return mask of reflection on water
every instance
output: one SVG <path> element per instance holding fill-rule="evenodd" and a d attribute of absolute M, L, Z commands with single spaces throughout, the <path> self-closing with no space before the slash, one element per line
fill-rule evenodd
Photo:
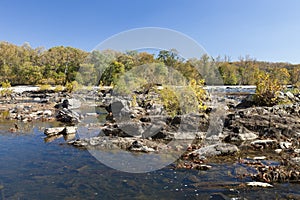
<path fill-rule="evenodd" d="M 134 174 L 122 172 L 109 168 L 102 164 L 91 155 L 88 151 L 75 148 L 66 144 L 64 138 L 59 138 L 48 143 L 44 143 L 44 136 L 43 131 L 45 127 L 57 126 L 57 124 L 51 123 L 37 123 L 19 124 L 28 129 L 22 133 L 10 133 L 7 131 L 13 124 L 13 122 L 5 122 L 1 123 L 0 141 L 0 199 L 221 199 L 242 198 L 252 199 L 256 198 L 263 199 L 273 199 L 281 197 L 299 197 L 300 186 L 296 184 L 277 184 L 273 189 L 250 188 L 245 188 L 241 184 L 250 180 L 237 178 L 238 169 L 244 167 L 237 164 L 210 164 L 214 167 L 209 171 L 186 170 L 173 170 L 171 166 L 150 173 Z"/>

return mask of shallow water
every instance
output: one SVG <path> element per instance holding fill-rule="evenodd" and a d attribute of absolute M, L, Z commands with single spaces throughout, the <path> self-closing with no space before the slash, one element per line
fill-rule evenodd
<path fill-rule="evenodd" d="M 61 138 L 49 143 L 44 143 L 44 136 L 43 132 L 44 128 L 58 125 L 57 123 L 41 122 L 35 123 L 19 124 L 23 133 L 11 133 L 7 130 L 12 127 L 14 122 L 1 122 L 0 130 L 0 199 L 245 199 L 266 199 L 287 198 L 300 198 L 300 185 L 296 184 L 276 184 L 274 188 L 268 189 L 244 187 L 243 182 L 252 181 L 248 178 L 244 179 L 237 178 L 240 172 L 246 169 L 243 165 L 234 163 L 212 164 L 213 168 L 207 171 L 187 170 L 174 170 L 172 165 L 156 171 L 148 173 L 135 174 L 118 171 L 110 168 L 104 165 L 94 158 L 88 151 L 75 148 L 66 144 L 65 140 Z"/>

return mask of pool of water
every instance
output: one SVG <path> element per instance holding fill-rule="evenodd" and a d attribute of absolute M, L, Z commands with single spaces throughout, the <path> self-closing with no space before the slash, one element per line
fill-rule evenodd
<path fill-rule="evenodd" d="M 174 170 L 173 165 L 168 166 L 160 170 L 147 173 L 128 173 L 115 170 L 106 166 L 93 157 L 87 150 L 78 149 L 66 144 L 63 137 L 48 143 L 44 141 L 43 129 L 47 127 L 57 126 L 57 123 L 41 122 L 22 124 L 18 124 L 22 129 L 22 133 L 12 133 L 8 131 L 14 122 L 0 122 L 0 199 L 119 199 L 266 199 L 287 198 L 300 198 L 300 185 L 296 184 L 275 184 L 274 188 L 266 189 L 245 187 L 244 182 L 251 181 L 249 178 L 243 179 L 238 178 L 239 171 L 245 167 L 235 163 L 226 163 L 218 164 L 210 163 L 213 167 L 209 171 L 186 170 L 181 169 Z"/>

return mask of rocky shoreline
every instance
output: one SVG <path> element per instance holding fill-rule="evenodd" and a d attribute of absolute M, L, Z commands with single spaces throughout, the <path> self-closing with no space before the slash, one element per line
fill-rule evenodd
<path fill-rule="evenodd" d="M 263 107 L 255 106 L 250 97 L 246 97 L 240 102 L 230 99 L 225 99 L 225 116 L 221 118 L 222 126 L 221 131 L 215 132 L 213 137 L 207 137 L 207 130 L 214 125 L 214 108 L 209 106 L 206 111 L 199 113 L 193 113 L 171 116 L 166 114 L 163 106 L 157 102 L 151 100 L 155 92 L 137 94 L 136 99 L 137 103 L 133 104 L 132 99 L 118 96 L 112 96 L 112 92 L 109 88 L 100 90 L 83 91 L 70 94 L 64 92 L 26 91 L 19 93 L 15 93 L 11 99 L 2 98 L 0 110 L 3 120 L 12 120 L 28 123 L 38 120 L 47 121 L 60 121 L 62 126 L 45 129 L 46 141 L 50 141 L 63 136 L 67 138 L 67 144 L 78 148 L 102 150 L 107 149 L 119 149 L 127 151 L 153 154 L 157 154 L 162 151 L 184 151 L 182 155 L 174 164 L 174 168 L 182 168 L 198 170 L 208 170 L 212 167 L 208 163 L 229 162 L 240 165 L 239 178 L 251 177 L 253 181 L 257 181 L 270 184 L 278 182 L 299 182 L 300 174 L 300 94 L 295 95 L 289 92 L 282 93 L 280 98 L 286 99 L 291 103 L 269 107 Z M 81 104 L 92 104 L 97 107 L 104 107 L 107 112 L 106 122 L 102 124 L 87 124 L 87 128 L 99 129 L 99 135 L 91 137 L 76 137 L 76 128 L 83 118 L 94 113 L 83 115 L 76 112 L 74 108 L 80 108 Z M 170 146 L 169 141 L 183 141 L 182 145 Z M 10 128 L 10 132 L 18 132 L 18 126 Z M 261 183 L 262 188 L 267 186 Z"/>

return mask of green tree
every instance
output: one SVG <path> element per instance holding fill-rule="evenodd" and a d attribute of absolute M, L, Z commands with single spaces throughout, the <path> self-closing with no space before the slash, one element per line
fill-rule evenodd
<path fill-rule="evenodd" d="M 236 85 L 238 82 L 237 71 L 237 67 L 234 65 L 224 62 L 225 63 L 221 63 L 219 67 L 219 71 L 223 79 L 225 85 Z"/>
<path fill-rule="evenodd" d="M 113 83 L 115 84 L 121 75 L 124 74 L 125 70 L 124 64 L 121 63 L 117 61 L 113 61 L 109 66 L 109 67 L 105 69 L 101 78 L 101 81 L 106 85 L 111 85 Z"/>

